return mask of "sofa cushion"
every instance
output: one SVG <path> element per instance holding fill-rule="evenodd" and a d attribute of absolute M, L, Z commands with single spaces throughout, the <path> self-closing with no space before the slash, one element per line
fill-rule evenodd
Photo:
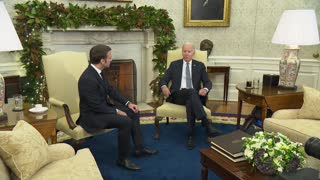
<path fill-rule="evenodd" d="M 33 180 L 54 180 L 65 179 L 72 180 L 70 179 L 79 180 L 101 180 L 103 179 L 93 156 L 88 148 L 78 150 L 76 155 L 72 157 L 55 161 L 45 166 L 38 171 L 35 175 L 30 178 Z"/>
<path fill-rule="evenodd" d="M 317 90 L 309 87 L 304 86 L 303 88 L 304 90 L 304 101 L 302 106 L 298 114 L 298 118 L 305 119 L 320 119 L 320 108 L 319 104 L 320 100 L 320 91 Z"/>
<path fill-rule="evenodd" d="M 8 169 L 1 158 L 0 159 L 0 180 L 10 180 L 10 174 Z"/>
<path fill-rule="evenodd" d="M 0 157 L 4 160 L 6 165 L 11 169 L 18 178 L 22 179 L 26 179 L 30 178 L 33 174 L 49 162 L 48 157 L 48 145 L 45 140 L 37 130 L 32 126 L 26 122 L 21 119 L 17 124 L 12 131 L 0 131 Z"/>
<path fill-rule="evenodd" d="M 316 120 L 306 119 L 284 119 L 266 118 L 264 122 L 264 130 L 270 132 L 280 132 L 285 135 L 289 137 L 289 139 L 290 139 L 297 142 L 304 143 L 311 137 L 313 136 L 318 137 L 320 137 L 320 132 L 318 127 L 320 127 L 320 121 Z"/>

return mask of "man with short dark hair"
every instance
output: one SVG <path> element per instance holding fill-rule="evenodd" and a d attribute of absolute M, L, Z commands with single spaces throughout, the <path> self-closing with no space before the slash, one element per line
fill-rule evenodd
<path fill-rule="evenodd" d="M 139 109 L 137 105 L 130 102 L 124 97 L 106 81 L 102 73 L 102 69 L 109 68 L 112 60 L 111 48 L 104 45 L 95 45 L 90 51 L 90 64 L 81 76 L 78 82 L 78 86 L 80 99 L 80 116 L 77 123 L 81 125 L 86 131 L 90 133 L 109 128 L 118 128 L 118 157 L 117 164 L 131 170 L 137 170 L 142 169 L 128 159 L 130 151 L 130 134 L 131 134 L 135 148 L 135 155 L 138 156 L 155 154 L 159 151 L 144 147 L 143 138 L 140 126 L 139 113 Z M 114 105 L 109 102 L 109 98 L 110 98 L 118 102 L 123 105 Z"/>

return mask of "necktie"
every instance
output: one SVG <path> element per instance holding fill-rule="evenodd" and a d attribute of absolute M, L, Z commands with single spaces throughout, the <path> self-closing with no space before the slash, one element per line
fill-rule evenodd
<path fill-rule="evenodd" d="M 102 72 L 101 71 L 100 76 L 103 80 L 105 80 L 104 77 L 104 73 Z"/>
<path fill-rule="evenodd" d="M 192 83 L 190 73 L 189 63 L 187 63 L 186 68 L 186 85 L 188 89 L 191 88 L 192 88 Z"/>

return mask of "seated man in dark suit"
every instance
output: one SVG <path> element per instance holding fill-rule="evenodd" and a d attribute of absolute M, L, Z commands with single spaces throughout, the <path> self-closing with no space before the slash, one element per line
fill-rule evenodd
<path fill-rule="evenodd" d="M 193 139 L 193 131 L 195 123 L 195 118 L 202 121 L 206 129 L 207 137 L 207 142 L 210 142 L 210 138 L 213 134 L 217 134 L 220 132 L 211 126 L 210 122 L 207 118 L 203 106 L 203 100 L 208 93 L 212 87 L 212 83 L 208 77 L 205 65 L 201 62 L 192 59 L 194 55 L 195 51 L 194 46 L 190 43 L 185 43 L 182 48 L 183 59 L 177 60 L 172 62 L 163 77 L 160 81 L 160 86 L 163 94 L 167 97 L 167 101 L 172 103 L 181 105 L 185 105 L 187 110 L 188 131 L 188 135 L 187 148 L 192 149 L 195 145 Z M 172 84 L 170 90 L 167 86 L 170 80 Z M 203 88 L 201 88 L 201 83 L 203 84 Z"/>
<path fill-rule="evenodd" d="M 101 73 L 103 69 L 110 67 L 111 61 L 112 61 L 111 48 L 104 45 L 95 45 L 90 51 L 90 64 L 81 76 L 78 82 L 78 86 L 80 99 L 80 116 L 77 123 L 79 124 L 89 133 L 108 128 L 118 128 L 118 165 L 119 165 L 131 170 L 139 170 L 141 168 L 133 163 L 128 158 L 130 151 L 130 134 L 131 134 L 135 148 L 134 154 L 138 156 L 155 154 L 159 151 L 151 149 L 145 147 L 143 141 L 143 137 L 140 126 L 139 113 L 139 109 L 137 105 L 130 102 L 124 97 L 106 81 L 104 77 Z M 118 102 L 123 105 L 114 105 L 110 103 L 108 97 Z"/>

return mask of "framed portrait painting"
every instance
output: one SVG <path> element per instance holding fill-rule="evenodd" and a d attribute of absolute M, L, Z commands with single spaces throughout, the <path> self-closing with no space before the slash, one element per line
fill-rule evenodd
<path fill-rule="evenodd" d="M 200 26 L 204 27 L 217 26 L 229 26 L 230 22 L 230 1 L 232 0 L 184 0 L 184 26 Z"/>

